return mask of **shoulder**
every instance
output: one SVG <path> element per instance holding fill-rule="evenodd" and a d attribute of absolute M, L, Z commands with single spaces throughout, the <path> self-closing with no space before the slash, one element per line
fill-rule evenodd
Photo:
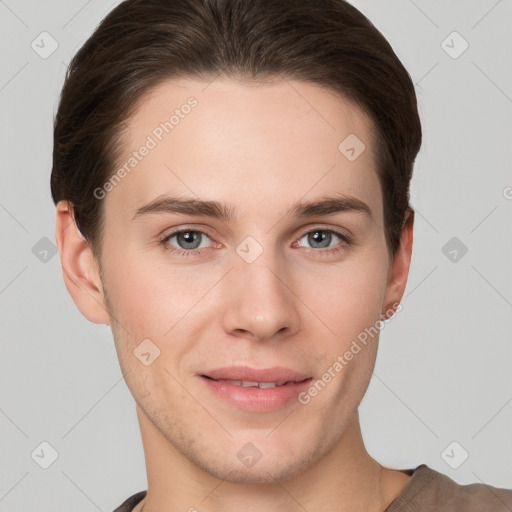
<path fill-rule="evenodd" d="M 119 506 L 112 512 L 132 512 L 133 508 L 146 496 L 147 491 L 140 491 L 127 499 Z"/>
<path fill-rule="evenodd" d="M 410 479 L 400 493 L 386 510 L 386 512 L 423 512 L 443 510 L 443 512 L 512 512 L 512 490 L 494 487 L 483 483 L 477 483 L 465 485 L 460 485 L 445 475 L 434 470 L 423 464 L 419 466 L 413 471 Z"/>

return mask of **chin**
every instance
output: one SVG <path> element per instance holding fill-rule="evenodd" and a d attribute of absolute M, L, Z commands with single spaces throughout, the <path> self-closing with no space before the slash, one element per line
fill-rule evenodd
<path fill-rule="evenodd" d="M 237 453 L 233 451 L 232 461 L 228 460 L 225 452 L 220 455 L 221 459 L 204 460 L 204 451 L 199 458 L 197 453 L 188 455 L 190 460 L 204 471 L 221 480 L 236 484 L 258 485 L 267 484 L 274 485 L 278 482 L 284 482 L 293 478 L 304 472 L 322 456 L 319 449 L 311 449 L 309 452 L 284 454 L 280 453 L 269 455 L 262 454 L 261 458 L 250 467 L 245 467 L 238 457 Z"/>

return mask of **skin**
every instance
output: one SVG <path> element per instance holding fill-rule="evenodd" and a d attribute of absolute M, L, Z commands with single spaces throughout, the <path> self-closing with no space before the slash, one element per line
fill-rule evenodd
<path fill-rule="evenodd" d="M 367 453 L 362 439 L 357 408 L 367 388 L 375 362 L 378 337 L 373 338 L 306 406 L 294 401 L 278 411 L 260 413 L 243 411 L 212 394 L 196 374 L 210 369 L 237 364 L 261 368 L 285 366 L 320 379 L 357 336 L 400 301 L 406 285 L 412 247 L 413 216 L 407 217 L 399 250 L 391 257 L 385 239 L 381 188 L 376 171 L 373 123 L 353 104 L 316 85 L 297 81 L 248 82 L 220 77 L 212 83 L 182 79 L 163 83 L 143 98 L 124 133 L 128 155 L 142 144 L 153 129 L 192 95 L 199 103 L 103 200 L 105 219 L 100 262 L 78 231 L 66 201 L 58 203 L 56 233 L 66 286 L 82 314 L 92 322 L 111 324 L 122 373 L 135 400 L 145 454 L 148 479 L 148 495 L 135 510 L 147 512 L 196 509 L 200 511 L 384 511 L 410 478 L 403 473 L 382 466 Z M 134 216 L 136 209 L 163 195 L 218 201 L 234 209 L 232 220 L 165 212 Z M 298 219 L 288 213 L 295 203 L 320 200 L 337 194 L 357 198 L 368 205 L 371 214 L 350 210 Z M 171 252 L 181 248 L 177 237 L 161 244 L 162 237 L 181 227 L 208 233 L 193 257 Z M 367 149 L 352 163 L 337 148 L 349 133 L 363 141 Z M 248 235 L 258 241 L 264 251 L 253 263 L 246 263 L 235 250 Z M 160 349 L 160 356 L 146 367 L 133 353 L 143 339 L 149 339 Z M 306 234 L 311 229 L 339 231 L 352 237 L 348 244 L 333 234 L 328 248 L 318 246 Z M 252 468 L 244 467 L 236 453 L 248 442 L 256 446 L 263 456 Z"/>

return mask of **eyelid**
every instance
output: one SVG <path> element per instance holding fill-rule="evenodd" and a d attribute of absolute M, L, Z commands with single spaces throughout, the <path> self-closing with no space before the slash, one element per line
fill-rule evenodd
<path fill-rule="evenodd" d="M 316 231 L 325 231 L 332 232 L 336 234 L 341 238 L 348 243 L 348 242 L 352 242 L 353 234 L 348 230 L 344 228 L 331 226 L 319 225 L 315 225 L 302 232 L 298 239 L 302 238 L 303 236 Z"/>
<path fill-rule="evenodd" d="M 165 229 L 159 236 L 160 241 L 161 240 L 170 236 L 178 234 L 182 232 L 190 231 L 202 233 L 206 235 L 210 238 L 212 238 L 207 228 L 184 224 L 177 227 Z"/>
<path fill-rule="evenodd" d="M 192 232 L 199 233 L 206 236 L 213 242 L 215 242 L 211 234 L 205 229 L 192 226 L 185 225 L 175 228 L 169 230 L 165 230 L 162 235 L 159 236 L 160 243 L 164 243 L 169 240 L 173 237 L 181 233 L 186 232 Z M 196 249 L 194 250 L 188 250 L 187 252 L 199 251 L 203 249 Z"/>

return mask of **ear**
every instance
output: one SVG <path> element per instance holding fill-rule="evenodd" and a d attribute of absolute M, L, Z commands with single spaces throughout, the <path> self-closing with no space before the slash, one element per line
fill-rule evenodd
<path fill-rule="evenodd" d="M 110 324 L 110 317 L 105 303 L 104 293 L 99 274 L 99 266 L 89 244 L 78 229 L 74 218 L 72 206 L 68 201 L 61 201 L 57 203 L 56 224 L 56 239 L 60 257 L 65 284 L 76 305 L 85 318 L 94 323 L 103 324 Z"/>
<path fill-rule="evenodd" d="M 383 319 L 387 319 L 390 315 L 389 313 L 396 310 L 401 300 L 405 290 L 408 276 L 412 252 L 414 216 L 414 211 L 409 208 L 406 212 L 401 235 L 400 245 L 392 259 L 389 270 L 384 303 L 385 307 Z"/>

